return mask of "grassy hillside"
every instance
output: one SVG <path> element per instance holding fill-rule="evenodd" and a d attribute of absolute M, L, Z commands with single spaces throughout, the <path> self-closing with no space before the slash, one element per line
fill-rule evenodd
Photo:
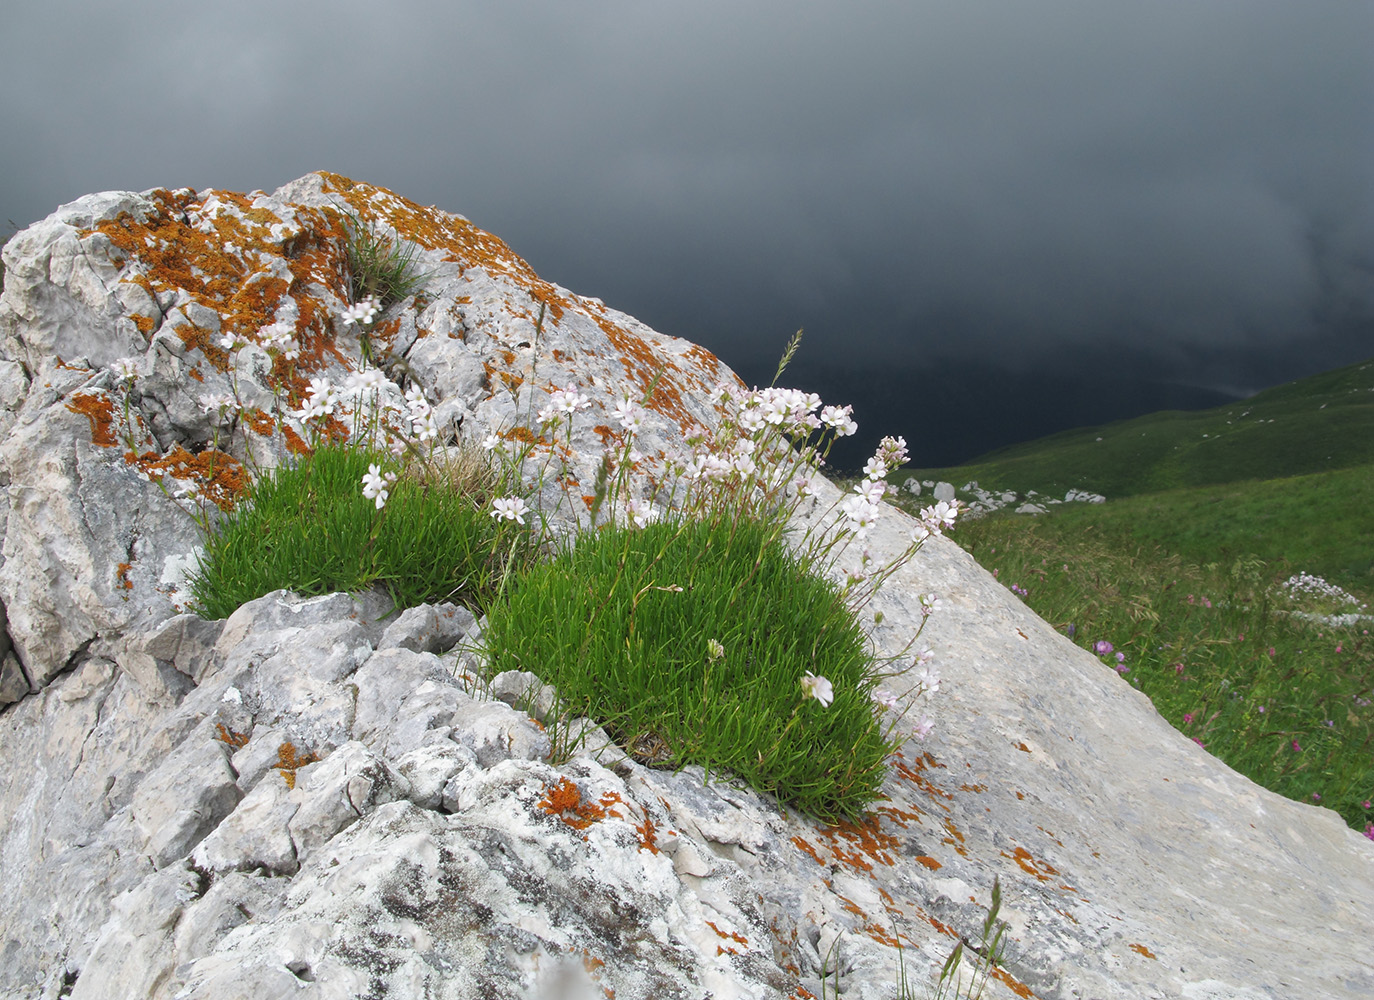
<path fill-rule="evenodd" d="M 1291 799 L 1336 809 L 1350 825 L 1374 838 L 1374 648 L 1368 615 L 1374 606 L 1374 364 L 1373 360 L 1264 391 L 1243 402 L 1201 412 L 1163 412 L 1096 428 L 1070 431 L 995 452 L 960 467 L 914 471 L 909 475 L 961 485 L 975 479 L 983 488 L 1061 496 L 1071 487 L 1106 494 L 1107 503 L 1057 505 L 1037 517 L 1003 511 L 959 525 L 952 537 L 1044 619 L 1101 658 L 1104 668 L 1147 694 L 1168 721 L 1231 767 Z M 898 491 L 894 500 L 910 509 L 930 500 Z M 1303 588 L 1286 585 L 1299 572 L 1322 578 Z"/>
<path fill-rule="evenodd" d="M 1374 591 L 1374 466 L 1365 465 L 1305 476 L 1178 489 L 1124 498 L 1097 505 L 1075 504 L 1054 510 L 1050 515 L 1058 532 L 1093 533 L 1100 539 L 1114 539 L 1121 547 L 1156 546 L 1194 564 L 1231 563 L 1242 557 L 1255 557 L 1271 564 L 1274 576 L 1303 572 L 1314 573 L 1349 590 Z"/>
<path fill-rule="evenodd" d="M 998 514 L 957 526 L 952 537 L 1040 616 L 1080 646 L 1098 654 L 1104 669 L 1149 696 L 1158 711 L 1185 735 L 1237 771 L 1288 798 L 1337 810 L 1350 826 L 1374 838 L 1374 650 L 1369 620 L 1331 620 L 1303 617 L 1361 610 L 1338 594 L 1284 588 L 1285 570 L 1252 558 L 1199 564 L 1157 545 L 1137 542 L 1110 516 L 1093 525 L 1093 517 L 1129 500 L 1035 517 Z"/>
<path fill-rule="evenodd" d="M 1098 427 L 1077 429 L 991 452 L 971 462 L 952 468 L 910 470 L 907 475 L 926 480 L 943 480 L 959 485 L 975 479 L 985 488 L 1038 491 L 1060 497 L 1070 488 L 1086 489 L 1114 498 L 1186 487 L 1298 476 L 1374 464 L 1374 363 L 1373 359 L 1266 390 L 1238 403 L 1196 412 L 1166 411 Z"/>

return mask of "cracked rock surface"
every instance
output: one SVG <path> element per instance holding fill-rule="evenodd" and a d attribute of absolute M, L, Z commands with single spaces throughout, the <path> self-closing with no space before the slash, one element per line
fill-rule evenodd
<path fill-rule="evenodd" d="M 331 174 L 310 174 L 271 194 L 181 190 L 87 195 L 19 234 L 5 247 L 0 318 L 0 900 L 0 998 L 518 998 L 805 998 L 835 991 L 862 1000 L 892 998 L 901 974 L 924 985 L 960 936 L 976 940 L 995 877 L 1002 883 L 1010 952 L 987 997 L 1246 1000 L 1374 996 L 1374 847 L 1327 810 L 1286 801 L 1237 775 L 1168 726 L 1141 694 L 1034 616 L 951 542 L 936 537 L 874 597 L 878 650 L 899 651 L 921 616 L 919 594 L 938 591 L 944 604 L 924 634 L 944 677 L 933 736 L 894 757 L 881 800 L 862 823 L 823 827 L 729 781 L 641 766 L 592 725 L 572 758 L 555 764 L 543 725 L 557 695 L 532 674 L 473 677 L 474 615 L 453 605 L 394 610 L 384 595 L 263 596 L 216 623 L 187 614 L 177 571 L 199 540 L 187 493 L 233 501 L 235 463 L 269 466 L 285 457 L 294 428 L 281 400 L 297 379 L 359 367 L 359 339 L 333 320 L 344 303 L 340 208 L 369 213 L 417 249 L 426 289 L 385 314 L 374 349 L 409 372 L 452 437 L 511 433 L 550 388 L 576 385 L 594 404 L 572 423 L 569 475 L 591 484 L 610 407 L 657 384 L 640 449 L 678 449 L 690 424 L 715 420 L 711 388 L 733 375 L 707 352 L 539 278 L 501 242 L 460 218 Z M 219 427 L 199 396 L 232 391 L 258 411 L 243 426 Z M 904 548 L 913 522 L 892 509 L 867 541 L 878 559 Z M 264 329 L 293 329 L 301 355 L 291 372 L 263 347 Z M 126 394 L 111 362 L 134 357 L 142 375 Z M 823 483 L 811 519 L 834 499 Z"/>

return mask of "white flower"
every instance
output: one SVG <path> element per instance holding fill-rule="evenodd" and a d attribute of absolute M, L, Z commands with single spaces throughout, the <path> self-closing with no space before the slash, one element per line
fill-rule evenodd
<path fill-rule="evenodd" d="M 487 451 L 497 451 L 499 454 L 502 449 L 502 438 L 498 435 L 494 433 L 489 433 L 484 438 L 481 444 L 482 448 Z"/>
<path fill-rule="evenodd" d="M 645 413 L 642 408 L 635 402 L 629 399 L 622 399 L 615 406 L 613 414 L 623 429 L 635 433 L 639 433 Z"/>
<path fill-rule="evenodd" d="M 111 363 L 110 368 L 119 378 L 131 382 L 137 379 L 140 374 L 138 360 L 129 357 L 118 359 Z"/>
<path fill-rule="evenodd" d="M 932 720 L 923 716 L 913 724 L 913 733 L 918 739 L 923 740 L 927 737 L 932 730 L 934 724 Z"/>
<path fill-rule="evenodd" d="M 379 310 L 379 304 L 372 296 L 368 296 L 356 304 L 344 309 L 340 316 L 344 324 L 360 323 L 364 325 L 372 324 Z"/>
<path fill-rule="evenodd" d="M 922 664 L 919 670 L 912 674 L 912 678 L 920 689 L 921 696 L 929 698 L 940 691 L 941 678 L 938 669 L 929 664 Z"/>
<path fill-rule="evenodd" d="M 941 501 L 921 511 L 921 518 L 930 526 L 932 531 L 938 532 L 939 527 L 949 528 L 953 526 L 959 512 L 958 502 Z"/>
<path fill-rule="evenodd" d="M 406 392 L 404 397 L 408 408 L 413 419 L 420 415 L 428 414 L 432 408 L 425 396 L 423 389 L 417 385 L 412 385 Z"/>
<path fill-rule="evenodd" d="M 884 689 L 875 689 L 871 695 L 873 701 L 887 709 L 894 709 L 899 702 L 897 695 Z"/>
<path fill-rule="evenodd" d="M 383 509 L 389 496 L 388 486 L 395 481 L 396 477 L 395 473 L 382 474 L 380 465 L 370 463 L 368 473 L 363 476 L 363 495 L 368 499 L 375 499 L 377 509 Z"/>
<path fill-rule="evenodd" d="M 869 529 L 875 524 L 880 512 L 876 505 L 861 496 L 849 496 L 840 504 L 840 508 L 848 523 L 849 528 L 860 538 L 865 537 Z"/>
<path fill-rule="evenodd" d="M 839 407 L 835 406 L 827 406 L 821 411 L 820 418 L 822 423 L 835 430 L 836 437 L 851 436 L 857 429 L 857 424 L 852 418 L 852 406 Z"/>
<path fill-rule="evenodd" d="M 709 453 L 704 460 L 704 473 L 708 479 L 720 480 L 727 478 L 733 470 L 731 463 L 719 455 Z"/>
<path fill-rule="evenodd" d="M 378 391 L 391 384 L 384 374 L 379 369 L 369 368 L 356 372 L 351 372 L 345 380 L 344 387 L 346 393 L 351 396 L 358 397 L 368 393 Z"/>
<path fill-rule="evenodd" d="M 758 409 L 746 409 L 739 414 L 737 421 L 740 428 L 748 434 L 753 434 L 765 426 L 766 422 L 763 412 Z"/>
<path fill-rule="evenodd" d="M 871 480 L 876 480 L 881 479 L 887 475 L 887 466 L 879 456 L 874 456 L 867 460 L 863 469 L 866 479 Z"/>
<path fill-rule="evenodd" d="M 222 414 L 238 408 L 234 398 L 224 393 L 215 393 L 213 394 L 204 394 L 199 397 L 199 402 L 204 412 L 209 413 L 218 412 Z"/>
<path fill-rule="evenodd" d="M 642 528 L 660 518 L 660 513 L 656 506 L 650 501 L 633 498 L 626 502 L 626 513 L 631 522 L 637 527 Z"/>
<path fill-rule="evenodd" d="M 932 532 L 924 523 L 918 523 L 912 533 L 912 542 L 918 544 L 922 543 L 931 536 Z"/>
<path fill-rule="evenodd" d="M 525 524 L 524 515 L 528 513 L 529 509 L 522 498 L 516 497 L 498 498 L 493 500 L 490 514 L 493 518 L 519 522 L 521 526 Z"/>
<path fill-rule="evenodd" d="M 539 410 L 537 414 L 537 418 L 541 426 L 546 428 L 557 424 L 561 419 L 557 414 L 553 405 L 549 404 Z"/>
<path fill-rule="evenodd" d="M 556 413 L 564 413 L 571 415 L 590 406 L 591 402 L 588 397 L 579 393 L 574 385 L 567 388 L 551 393 L 547 410 Z M 544 422 L 543 410 L 540 414 L 541 422 Z"/>
<path fill-rule="evenodd" d="M 906 439 L 900 436 L 896 437 L 886 436 L 880 442 L 878 454 L 882 457 L 884 462 L 889 469 L 895 468 L 905 464 L 909 457 Z"/>
<path fill-rule="evenodd" d="M 239 340 L 231 334 L 226 334 L 217 340 L 219 345 L 222 349 L 229 351 L 235 350 L 240 344 Z"/>
<path fill-rule="evenodd" d="M 831 682 L 823 676 L 817 676 L 808 671 L 805 676 L 800 680 L 807 697 L 813 698 L 821 703 L 822 707 L 827 707 L 832 703 L 834 696 L 833 688 Z"/>
<path fill-rule="evenodd" d="M 432 413 L 427 412 L 422 415 L 412 416 L 412 431 L 421 443 L 436 439 L 438 434 L 437 424 Z"/>
<path fill-rule="evenodd" d="M 920 596 L 921 609 L 922 615 L 927 617 L 939 609 L 942 605 L 941 599 L 934 593 L 928 593 Z"/>
<path fill-rule="evenodd" d="M 879 480 L 869 478 L 862 481 L 854 486 L 854 491 L 870 503 L 875 505 L 886 496 L 886 484 Z"/>
<path fill-rule="evenodd" d="M 805 497 L 812 496 L 814 492 L 811 479 L 806 476 L 797 476 L 793 481 L 792 485 L 794 489 L 799 497 Z"/>
<path fill-rule="evenodd" d="M 717 640 L 713 638 L 707 640 L 707 649 L 708 659 L 713 662 L 723 657 L 725 650 L 722 644 Z"/>

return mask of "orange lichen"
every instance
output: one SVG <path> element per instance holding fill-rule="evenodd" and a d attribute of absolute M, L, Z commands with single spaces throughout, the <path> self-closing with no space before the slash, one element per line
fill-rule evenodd
<path fill-rule="evenodd" d="M 797 847 L 813 859 L 819 865 L 824 866 L 825 862 L 820 857 L 813 846 L 800 836 L 795 836 L 790 839 Z"/>
<path fill-rule="evenodd" d="M 245 733 L 239 733 L 228 728 L 222 723 L 217 724 L 218 735 L 216 738 L 228 745 L 236 749 L 241 748 L 247 744 L 250 738 L 249 734 Z"/>
<path fill-rule="evenodd" d="M 314 450 L 288 425 L 282 424 L 282 430 L 287 450 L 293 454 L 309 456 Z"/>
<path fill-rule="evenodd" d="M 1048 881 L 1053 876 L 1058 874 L 1057 870 L 1047 862 L 1035 860 L 1031 854 L 1023 847 L 1017 846 L 1011 854 L 1001 852 L 1002 856 L 1012 859 L 1026 872 L 1032 875 L 1042 882 Z"/>
<path fill-rule="evenodd" d="M 942 867 L 941 863 L 932 857 L 924 855 L 920 855 L 916 857 L 916 861 L 932 871 L 938 870 Z"/>
<path fill-rule="evenodd" d="M 276 421 L 272 416 L 259 409 L 251 408 L 243 410 L 241 419 L 251 430 L 262 436 L 271 436 L 276 428 Z"/>
<path fill-rule="evenodd" d="M 1157 956 L 1149 950 L 1146 946 L 1137 943 L 1133 943 L 1128 946 L 1132 950 L 1143 956 L 1157 961 Z"/>
<path fill-rule="evenodd" d="M 866 923 L 863 927 L 863 931 L 873 940 L 888 947 L 900 949 L 903 945 L 900 936 L 895 936 L 885 928 L 871 923 Z"/>
<path fill-rule="evenodd" d="M 748 945 L 748 938 L 735 932 L 730 932 L 722 931 L 713 921 L 705 920 L 706 925 L 722 939 L 730 939 L 739 944 Z"/>
<path fill-rule="evenodd" d="M 194 325 L 182 325 L 174 331 L 188 350 L 199 350 L 213 367 L 222 371 L 227 370 L 229 353 L 217 344 L 213 332 Z"/>
<path fill-rule="evenodd" d="M 116 445 L 117 441 L 113 433 L 114 409 L 112 400 L 104 393 L 77 393 L 66 404 L 67 410 L 86 416 L 90 424 L 92 444 L 103 447 L 110 447 Z"/>
<path fill-rule="evenodd" d="M 201 195 L 187 189 L 151 192 L 152 207 L 136 217 L 128 212 L 82 233 L 101 232 L 121 254 L 122 281 L 140 286 L 157 301 L 172 293 L 181 293 L 220 316 L 222 333 L 246 342 L 259 342 L 259 331 L 274 322 L 287 297 L 295 301 L 297 319 L 294 333 L 302 348 L 291 369 L 317 370 L 324 354 L 333 352 L 328 318 L 320 315 L 307 286 L 321 286 L 344 298 L 343 265 L 344 230 L 338 212 L 294 206 L 296 231 L 274 235 L 273 229 L 284 221 L 239 193 L 216 191 Z M 230 356 L 211 331 L 183 323 L 175 331 L 189 350 L 199 350 L 218 371 L 227 371 Z M 288 281 L 261 263 L 263 255 L 284 262 L 292 278 Z M 132 314 L 131 319 L 146 337 L 156 325 L 150 317 Z"/>
<path fill-rule="evenodd" d="M 874 811 L 881 815 L 898 827 L 905 829 L 910 822 L 919 822 L 922 817 L 920 810 L 913 806 L 911 811 L 905 810 L 892 806 L 881 806 Z"/>
<path fill-rule="evenodd" d="M 209 500 L 227 513 L 247 491 L 247 475 L 242 465 L 230 455 L 212 447 L 193 455 L 178 443 L 166 456 L 159 457 L 152 451 L 130 461 L 156 480 L 165 475 L 194 482 L 201 497 Z"/>
<path fill-rule="evenodd" d="M 943 843 L 953 846 L 956 852 L 963 857 L 968 857 L 968 853 L 964 845 L 964 837 L 949 818 L 945 817 L 943 820 L 943 824 L 949 836 L 941 839 Z"/>
<path fill-rule="evenodd" d="M 576 784 L 564 776 L 555 786 L 546 786 L 546 796 L 538 803 L 539 807 L 551 816 L 556 816 L 567 825 L 578 830 L 584 830 L 609 815 L 618 818 L 622 815 L 611 807 L 622 801 L 618 794 L 613 792 L 603 795 L 599 803 L 583 802 L 580 790 Z"/>
<path fill-rule="evenodd" d="M 1029 987 L 1015 979 L 1005 970 L 998 966 L 991 966 L 990 975 L 1006 986 L 1015 994 L 1023 1000 L 1031 1000 L 1035 995 Z"/>
<path fill-rule="evenodd" d="M 866 921 L 868 920 L 868 914 L 851 899 L 841 894 L 836 893 L 838 897 L 844 904 L 843 909 Z"/>
<path fill-rule="evenodd" d="M 127 575 L 132 568 L 132 564 L 127 562 L 122 562 L 117 564 L 117 586 L 122 589 L 127 590 L 132 590 L 134 585 Z"/>
<path fill-rule="evenodd" d="M 953 795 L 935 785 L 923 772 L 930 766 L 941 768 L 945 767 L 928 754 L 922 755 L 907 763 L 903 754 L 899 751 L 892 766 L 898 776 L 921 790 L 931 797 L 937 799 L 952 799 Z M 948 806 L 939 801 L 940 807 L 948 810 Z"/>
<path fill-rule="evenodd" d="M 855 870 L 867 872 L 872 871 L 872 861 L 888 866 L 895 865 L 894 854 L 900 854 L 901 840 L 881 830 L 879 817 L 870 813 L 860 825 L 846 821 L 818 830 L 818 834 L 828 841 L 828 848 L 835 859 Z"/>
<path fill-rule="evenodd" d="M 643 822 L 634 828 L 639 836 L 639 843 L 640 849 L 646 849 L 656 855 L 662 852 L 656 843 L 656 828 L 651 818 L 646 813 Z"/>
<path fill-rule="evenodd" d="M 313 753 L 298 754 L 295 745 L 290 742 L 283 742 L 278 748 L 278 761 L 270 767 L 279 771 L 284 779 L 289 790 L 295 788 L 296 770 L 321 759 Z"/>

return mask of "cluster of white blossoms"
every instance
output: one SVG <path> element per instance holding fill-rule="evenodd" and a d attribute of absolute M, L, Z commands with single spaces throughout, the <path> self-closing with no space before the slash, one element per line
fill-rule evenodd
<path fill-rule="evenodd" d="M 438 429 L 432 407 L 420 386 L 414 384 L 403 394 L 398 386 L 377 368 L 368 368 L 349 373 L 341 386 L 336 386 L 326 377 L 313 378 L 309 384 L 308 395 L 300 408 L 290 413 L 304 426 L 333 417 L 339 419 L 348 430 L 351 439 L 378 443 L 378 436 L 386 438 L 393 452 L 399 454 L 405 450 L 407 442 L 428 445 L 438 438 Z"/>
<path fill-rule="evenodd" d="M 287 321 L 279 321 L 259 330 L 260 344 L 265 349 L 276 349 L 282 357 L 289 361 L 298 358 L 300 345 L 295 336 L 296 331 L 294 323 Z"/>
<path fill-rule="evenodd" d="M 522 525 L 526 523 L 524 518 L 530 511 L 524 500 L 518 497 L 506 497 L 493 499 L 490 516 L 498 520 L 514 521 Z"/>
<path fill-rule="evenodd" d="M 346 308 L 341 312 L 340 317 L 345 326 L 354 324 L 371 325 L 380 311 L 380 303 L 372 296 L 367 296 L 357 303 Z"/>
<path fill-rule="evenodd" d="M 389 495 L 389 488 L 394 484 L 397 477 L 396 473 L 392 472 L 383 473 L 379 464 L 370 464 L 368 473 L 364 475 L 362 480 L 364 497 L 368 499 L 374 499 L 376 508 L 380 510 L 384 507 Z"/>
<path fill-rule="evenodd" d="M 591 406 L 591 401 L 587 396 L 582 394 L 574 387 L 552 391 L 548 403 L 538 411 L 537 417 L 541 426 L 546 429 L 558 426 L 565 418 L 569 418 L 574 414 Z"/>
<path fill-rule="evenodd" d="M 135 381 L 141 376 L 141 366 L 137 359 L 129 357 L 114 360 L 109 367 L 119 380 L 131 383 Z"/>
<path fill-rule="evenodd" d="M 1291 597 L 1303 594 L 1329 599 L 1340 605 L 1349 605 L 1363 611 L 1366 606 L 1348 592 L 1336 585 L 1328 582 L 1324 578 L 1304 572 L 1291 576 L 1281 584 L 1282 589 Z"/>
<path fill-rule="evenodd" d="M 607 420 L 619 430 L 604 435 L 599 474 L 604 475 L 604 504 L 592 508 L 592 515 L 641 530 L 664 516 L 670 510 L 683 517 L 708 516 L 721 510 L 787 517 L 812 495 L 831 442 L 857 432 L 851 406 L 824 406 L 817 394 L 786 388 L 747 389 L 722 383 L 712 396 L 724 412 L 714 430 L 695 425 L 685 429 L 686 455 L 666 455 L 645 464 L 635 445 L 648 417 L 643 403 L 627 396 L 614 403 Z M 853 540 L 861 545 L 884 510 L 883 499 L 891 489 L 885 479 L 908 460 L 907 444 L 902 437 L 885 437 L 863 468 L 864 478 L 836 506 L 837 516 L 804 533 L 799 544 L 822 554 L 817 568 L 838 570 L 845 598 L 857 611 L 888 576 L 914 555 L 926 539 L 952 526 L 959 512 L 958 503 L 940 502 L 924 510 L 904 552 L 881 564 L 867 548 L 861 548 L 857 565 L 836 568 L 835 559 Z M 481 445 L 518 471 L 536 448 L 550 448 L 552 432 L 571 425 L 570 418 L 593 405 L 587 395 L 571 387 L 549 389 L 546 403 L 537 411 L 539 441 L 511 434 L 487 433 Z M 917 697 L 928 698 L 940 689 L 940 677 L 925 649 L 905 675 Z M 804 696 L 828 708 L 836 696 L 830 679 L 807 672 L 800 680 Z M 493 499 L 490 516 L 523 524 L 529 509 L 516 496 Z M 880 689 L 872 695 L 877 708 L 897 708 L 900 698 Z M 922 621 L 940 606 L 938 597 L 921 595 Z M 923 716 L 912 723 L 915 735 L 924 739 L 933 723 Z M 646 484 L 668 509 L 641 495 Z"/>

